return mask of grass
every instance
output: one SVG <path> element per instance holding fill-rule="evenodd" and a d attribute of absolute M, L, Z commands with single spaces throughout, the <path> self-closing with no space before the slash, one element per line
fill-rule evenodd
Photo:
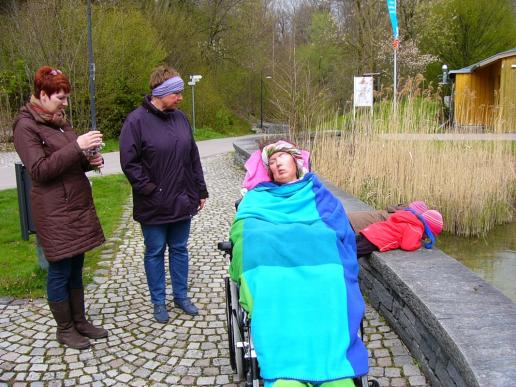
<path fill-rule="evenodd" d="M 114 152 L 119 151 L 119 142 L 118 138 L 114 138 L 116 139 L 106 139 L 102 142 L 104 142 L 104 146 L 102 148 L 101 152 L 103 153 Z"/>
<path fill-rule="evenodd" d="M 254 134 L 250 129 L 236 129 L 230 130 L 223 132 L 219 132 L 208 127 L 204 127 L 202 128 L 197 128 L 194 136 L 196 141 L 200 141 L 212 139 L 230 137 L 247 135 L 248 134 Z"/>
<path fill-rule="evenodd" d="M 43 297 L 46 292 L 46 271 L 38 268 L 35 244 L 35 236 L 31 236 L 29 241 L 21 240 L 16 189 L 0 191 L 0 218 L 2 222 L 0 238 L 0 296 L 12 296 L 18 298 L 34 298 Z M 93 195 L 98 215 L 106 237 L 110 237 L 119 223 L 123 208 L 129 196 L 130 186 L 126 179 L 123 175 L 111 175 L 92 178 Z M 85 284 L 91 282 L 93 273 L 96 269 L 103 247 L 101 246 L 86 254 L 84 273 Z"/>

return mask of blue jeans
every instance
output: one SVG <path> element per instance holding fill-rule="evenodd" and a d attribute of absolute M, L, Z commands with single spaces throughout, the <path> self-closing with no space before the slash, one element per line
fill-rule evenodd
<path fill-rule="evenodd" d="M 82 276 L 82 271 L 84 260 L 84 253 L 70 258 L 66 258 L 56 262 L 49 262 L 47 281 L 47 295 L 48 301 L 55 302 L 59 302 L 69 299 L 69 289 L 79 289 L 83 287 Z"/>
<path fill-rule="evenodd" d="M 187 246 L 190 229 L 191 219 L 186 219 L 181 221 L 159 225 L 141 225 L 145 244 L 144 265 L 152 303 L 156 305 L 165 304 L 166 285 L 165 276 L 165 263 L 164 258 L 166 246 L 168 245 L 169 251 L 169 265 L 173 294 L 174 299 L 185 299 L 187 295 L 188 268 L 188 253 Z"/>

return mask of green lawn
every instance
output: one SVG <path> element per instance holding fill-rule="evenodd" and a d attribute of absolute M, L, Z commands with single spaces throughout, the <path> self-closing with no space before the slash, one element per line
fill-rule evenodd
<path fill-rule="evenodd" d="M 199 141 L 212 139 L 229 137 L 240 136 L 254 133 L 251 130 L 246 128 L 236 129 L 222 133 L 214 130 L 208 127 L 206 128 L 197 128 L 194 135 L 196 141 Z"/>
<path fill-rule="evenodd" d="M 104 144 L 104 145 L 102 148 L 101 153 L 105 153 L 119 151 L 119 142 L 118 138 L 114 139 L 107 139 L 103 140 Z"/>
<path fill-rule="evenodd" d="M 44 297 L 46 290 L 46 271 L 40 270 L 38 266 L 35 245 L 35 236 L 31 236 L 29 242 L 21 239 L 16 189 L 7 190 L 0 191 L 0 217 L 1 221 L 0 246 L 0 296 L 12 296 L 22 298 L 31 298 Z M 105 235 L 109 237 L 117 226 L 121 216 L 123 204 L 127 202 L 131 188 L 124 175 L 111 175 L 92 178 L 93 193 L 96 207 Z M 91 282 L 93 272 L 96 270 L 98 261 L 103 247 L 102 246 L 87 253 L 85 262 L 84 275 L 85 283 Z"/>

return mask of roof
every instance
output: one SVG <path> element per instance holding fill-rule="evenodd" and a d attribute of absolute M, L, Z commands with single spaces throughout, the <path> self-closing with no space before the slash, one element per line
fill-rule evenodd
<path fill-rule="evenodd" d="M 449 74 L 461 74 L 470 73 L 474 72 L 478 68 L 486 66 L 496 61 L 507 57 L 516 56 L 516 48 L 512 48 L 512 49 L 496 54 L 479 62 L 461 69 L 449 71 Z"/>

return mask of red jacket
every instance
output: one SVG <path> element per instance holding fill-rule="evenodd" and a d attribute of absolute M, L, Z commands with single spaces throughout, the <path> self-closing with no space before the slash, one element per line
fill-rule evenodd
<path fill-rule="evenodd" d="M 413 213 L 406 211 L 398 211 L 392 215 L 385 221 L 373 223 L 359 232 L 382 252 L 400 248 L 407 251 L 417 250 L 421 246 L 421 242 L 424 232 L 424 226 Z"/>

